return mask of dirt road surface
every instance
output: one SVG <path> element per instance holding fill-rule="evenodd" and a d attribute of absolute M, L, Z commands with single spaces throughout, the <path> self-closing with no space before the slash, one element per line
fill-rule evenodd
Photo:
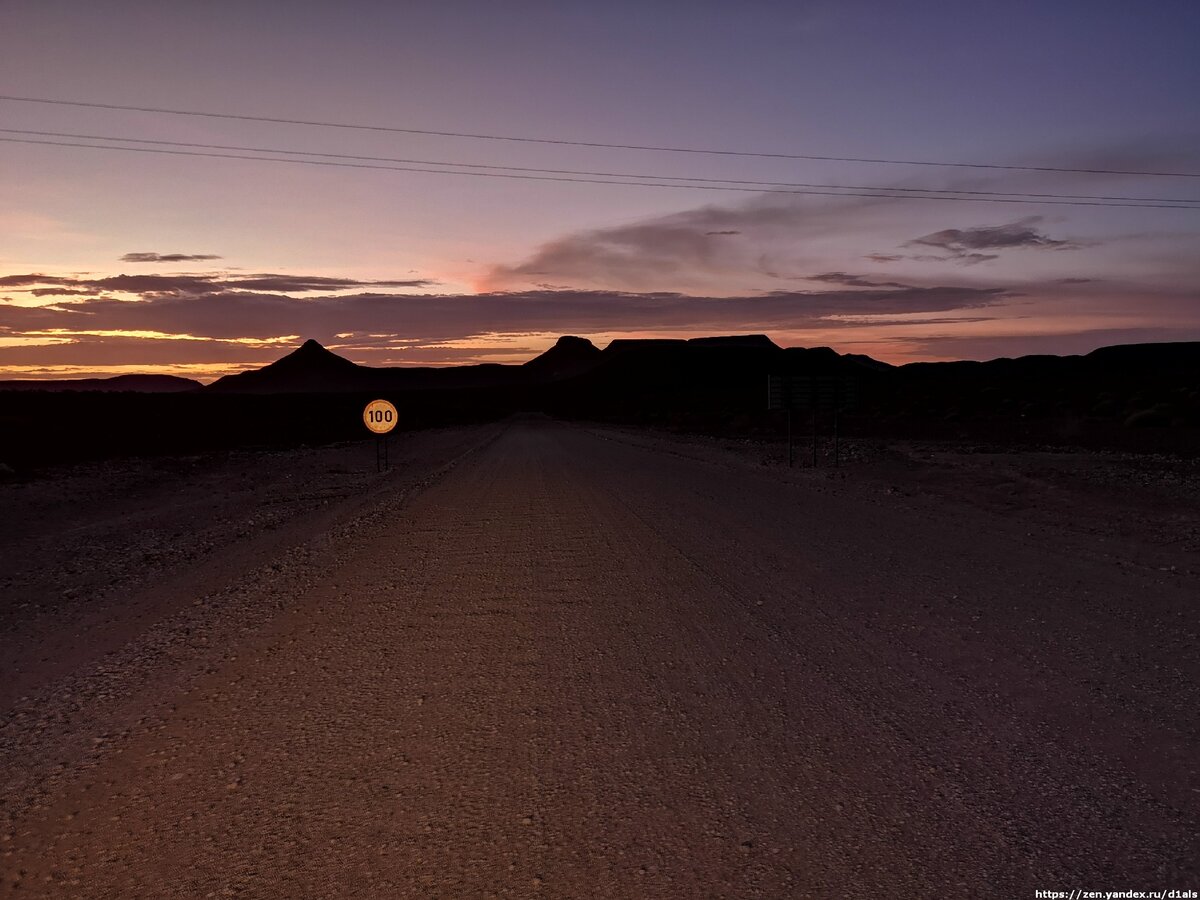
<path fill-rule="evenodd" d="M 0 531 L 6 609 L 0 756 L 0 895 L 79 897 L 1032 897 L 1035 890 L 1200 889 L 1200 679 L 1195 552 L 1176 549 L 1172 566 L 1144 547 L 890 483 L 858 471 L 791 470 L 668 441 L 534 419 L 398 438 L 393 473 L 365 471 L 360 446 L 174 465 L 143 486 L 114 487 L 64 506 L 42 492 L 5 489 L 25 521 Z"/>

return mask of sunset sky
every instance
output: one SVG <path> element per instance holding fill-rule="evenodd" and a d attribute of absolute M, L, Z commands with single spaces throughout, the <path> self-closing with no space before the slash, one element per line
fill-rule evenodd
<path fill-rule="evenodd" d="M 765 333 L 784 346 L 830 346 L 895 362 L 1081 352 L 1112 343 L 1200 339 L 1200 2 L 1029 2 L 455 2 L 90 2 L 0 1 L 0 93 L 5 96 L 558 141 L 778 154 L 1174 174 L 1134 175 L 688 153 L 326 127 L 0 99 L 0 378 L 74 377 L 152 370 L 210 378 L 270 362 L 308 337 L 369 366 L 526 360 L 562 334 L 584 334 L 601 346 L 614 337 Z M 1003 202 L 995 194 L 1140 198 L 1143 207 Z M 231 154 L 440 170 L 417 172 L 180 154 Z M 530 180 L 531 168 L 604 174 L 554 176 L 638 184 Z M 888 197 L 787 193 L 845 186 Z M 178 152 L 143 152 L 18 142 L 39 141 Z"/>

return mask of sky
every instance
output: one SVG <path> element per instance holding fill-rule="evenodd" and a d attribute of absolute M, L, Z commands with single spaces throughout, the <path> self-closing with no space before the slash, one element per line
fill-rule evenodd
<path fill-rule="evenodd" d="M 207 379 L 268 363 L 309 337 L 367 366 L 523 362 L 568 333 L 593 339 L 766 333 L 783 346 L 829 346 L 894 362 L 1078 352 L 1118 343 L 1200 339 L 1200 5 L 1193 2 L 865 2 L 465 2 L 107 2 L 0 0 L 0 96 L 225 114 L 243 119 L 0 100 L 0 378 L 62 378 L 159 371 Z M 261 118 L 374 126 L 370 129 L 263 122 Z M 733 152 L 705 153 L 585 146 L 581 143 Z M 790 158 L 797 156 L 909 161 L 883 163 Z"/>

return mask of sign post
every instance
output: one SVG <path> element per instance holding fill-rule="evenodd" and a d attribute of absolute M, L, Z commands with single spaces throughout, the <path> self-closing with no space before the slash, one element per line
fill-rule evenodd
<path fill-rule="evenodd" d="M 793 466 L 792 410 L 810 411 L 812 430 L 811 464 L 814 468 L 818 462 L 818 411 L 831 411 L 833 418 L 834 466 L 840 465 L 840 441 L 838 417 L 840 411 L 853 405 L 856 398 L 856 382 L 850 377 L 834 375 L 769 375 L 768 380 L 768 410 L 786 410 L 787 420 L 788 466 Z"/>
<path fill-rule="evenodd" d="M 817 414 L 817 407 L 815 404 L 812 409 L 812 436 L 811 459 L 811 464 L 814 469 L 818 464 L 818 440 L 817 427 L 818 423 Z"/>
<path fill-rule="evenodd" d="M 379 399 L 369 402 L 363 412 L 363 421 L 367 428 L 376 435 L 376 457 L 377 471 L 388 470 L 388 433 L 393 430 L 398 420 L 398 414 L 394 405 L 386 400 Z"/>
<path fill-rule="evenodd" d="M 789 468 L 793 466 L 794 459 L 793 452 L 792 427 L 792 412 L 790 408 L 786 412 L 787 424 L 787 434 L 788 462 Z"/>

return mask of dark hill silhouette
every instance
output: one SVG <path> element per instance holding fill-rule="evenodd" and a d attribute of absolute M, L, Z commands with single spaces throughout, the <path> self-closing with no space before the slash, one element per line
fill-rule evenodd
<path fill-rule="evenodd" d="M 828 348 L 780 348 L 763 334 L 694 339 L 616 340 L 602 351 L 598 365 L 574 378 L 545 386 L 545 408 L 560 415 L 594 415 L 650 421 L 702 414 L 737 415 L 765 409 L 767 376 L 775 374 L 851 374 L 864 383 L 880 379 L 880 364 L 866 357 L 845 357 Z"/>
<path fill-rule="evenodd" d="M 1109 346 L 1081 356 L 1035 355 L 978 362 L 911 363 L 897 369 L 886 400 L 888 414 L 932 416 L 958 422 L 989 416 L 1022 420 L 1055 418 L 1075 423 L 1068 431 L 1085 421 L 1109 421 L 1125 426 L 1200 426 L 1200 342 Z"/>
<path fill-rule="evenodd" d="M 592 367 L 598 362 L 602 352 L 588 339 L 575 336 L 561 336 L 550 349 L 523 364 L 524 368 L 544 378 L 550 379 L 566 377 L 578 374 Z"/>
<path fill-rule="evenodd" d="M 861 366 L 878 371 L 889 371 L 896 368 L 894 365 L 862 354 L 844 354 L 844 359 L 851 361 Z"/>
<path fill-rule="evenodd" d="M 858 369 L 858 363 L 850 363 L 830 348 L 780 348 L 764 336 L 737 337 L 685 340 L 615 340 L 603 351 L 598 365 L 583 377 L 595 383 L 616 382 L 648 388 L 672 386 L 696 388 L 704 386 L 717 388 L 750 382 L 760 387 L 768 374 L 796 373 L 833 373 L 847 367 Z"/>
<path fill-rule="evenodd" d="M 311 341 L 264 368 L 224 377 L 206 388 L 207 393 L 323 393 L 443 390 L 503 390 L 507 400 L 523 408 L 544 408 L 567 415 L 631 413 L 641 417 L 678 409 L 755 410 L 761 405 L 767 374 L 844 374 L 859 381 L 864 408 L 884 417 L 915 415 L 955 420 L 980 415 L 1074 414 L 1126 418 L 1142 414 L 1145 422 L 1191 421 L 1200 383 L 1200 343 L 1125 345 L 1102 348 L 1083 356 L 1037 355 L 993 360 L 917 363 L 896 367 L 860 354 L 840 354 L 828 347 L 781 349 L 763 334 L 690 339 L 616 339 L 601 351 L 585 338 L 566 335 L 545 352 L 522 365 L 487 364 L 466 366 L 372 368 L 356 364 Z"/>
<path fill-rule="evenodd" d="M 308 340 L 298 349 L 262 368 L 222 377 L 205 388 L 210 393 L 268 394 L 273 393 L 341 393 L 348 392 L 439 389 L 444 390 L 475 389 L 524 386 L 573 375 L 585 370 L 601 353 L 587 339 L 563 336 L 553 348 L 522 365 L 484 364 L 441 367 L 371 367 L 359 365 L 329 350 L 314 340 Z"/>
<path fill-rule="evenodd" d="M 522 378 L 521 367 L 491 364 L 444 367 L 369 367 L 359 365 L 328 350 L 315 341 L 307 341 L 301 348 L 265 367 L 222 377 L 205 388 L 207 393 L 248 394 L 353 393 L 405 390 L 486 388 L 524 383 L 533 379 Z"/>
<path fill-rule="evenodd" d="M 555 384 L 594 395 L 614 391 L 694 391 L 740 389 L 752 384 L 757 391 L 769 373 L 828 373 L 849 370 L 869 378 L 891 367 L 862 356 L 841 356 L 829 348 L 780 348 L 763 334 L 691 339 L 615 339 L 602 352 L 585 338 L 564 335 L 553 347 L 522 365 L 487 364 L 447 367 L 367 367 L 356 364 L 310 340 L 281 359 L 262 368 L 223 377 L 205 389 L 211 393 L 326 393 L 423 389 L 530 388 Z"/>
<path fill-rule="evenodd" d="M 209 392 L 248 393 L 301 392 L 335 392 L 364 390 L 370 387 L 372 371 L 326 349 L 319 342 L 310 339 L 305 341 L 300 347 L 263 368 L 222 377 L 207 387 Z"/>
<path fill-rule="evenodd" d="M 1167 342 L 1154 344 L 1116 345 L 1097 349 L 1083 357 L 1087 364 L 1097 369 L 1114 371 L 1151 372 L 1177 375 L 1195 380 L 1200 364 L 1200 342 Z"/>
<path fill-rule="evenodd" d="M 200 382 L 179 376 L 146 374 L 130 374 L 104 378 L 52 380 L 10 380 L 0 381 L 0 390 L 72 392 L 118 392 L 171 393 L 197 390 L 204 386 Z"/>
<path fill-rule="evenodd" d="M 911 362 L 898 368 L 900 372 L 925 374 L 935 378 L 974 376 L 1048 377 L 1056 375 L 1081 374 L 1105 379 L 1140 378 L 1152 375 L 1175 375 L 1194 380 L 1200 368 L 1200 341 L 1149 344 L 1117 345 L 1099 348 L 1085 355 L 1056 356 L 1047 354 L 1029 355 L 1014 358 L 1004 357 L 986 361 Z"/>

